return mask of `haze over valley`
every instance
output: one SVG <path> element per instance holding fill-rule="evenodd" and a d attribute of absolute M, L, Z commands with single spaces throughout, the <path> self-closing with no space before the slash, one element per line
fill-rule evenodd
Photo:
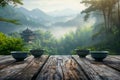
<path fill-rule="evenodd" d="M 49 0 L 22 0 L 16 0 L 15 5 L 13 0 L 13 4 L 8 0 L 8 2 L 1 2 L 0 7 L 0 29 L 1 43 L 4 43 L 0 46 L 3 48 L 0 48 L 4 55 L 4 51 L 5 51 L 7 47 L 8 52 L 10 52 L 12 46 L 12 50 L 19 50 L 25 49 L 27 50 L 35 48 L 41 48 L 46 49 L 46 53 L 51 54 L 75 54 L 75 50 L 73 49 L 81 49 L 102 50 L 107 50 L 116 54 L 119 54 L 120 50 L 119 48 L 120 38 L 119 39 L 120 31 L 120 1 L 118 0 Z M 21 42 L 18 49 L 18 47 L 14 45 L 14 48 L 12 43 L 17 44 L 17 43 L 14 38 L 16 38 Z M 8 45 L 6 41 L 9 41 Z M 7 46 L 10 44 L 11 44 L 11 46 Z M 112 53 L 109 54 L 115 54 L 113 53 Z M 15 24 L 20 24 L 18 25 Z M 3 44 L 5 43 L 6 45 Z"/>
<path fill-rule="evenodd" d="M 51 33 L 55 34 L 53 35 L 58 38 L 62 36 L 70 31 L 74 31 L 79 27 L 83 26 L 85 23 L 83 19 L 84 15 L 85 14 L 81 14 L 80 11 L 76 11 L 71 9 L 66 9 L 59 11 L 47 12 L 49 13 L 44 12 L 41 10 L 37 8 L 30 10 L 27 9 L 22 7 L 18 7 L 16 8 L 12 6 L 7 6 L 3 9 L 0 9 L 0 13 L 5 12 L 1 15 L 2 17 L 6 16 L 6 18 L 17 19 L 21 25 L 16 25 L 9 23 L 3 22 L 5 23 L 1 22 L 0 23 L 1 25 L 0 30 L 1 32 L 8 33 L 19 31 L 21 31 L 27 28 L 29 28 L 33 30 L 43 29 L 42 30 L 53 32 Z M 91 20 L 90 19 L 87 23 L 87 25 L 89 21 L 91 24 Z M 92 22 L 94 21 L 93 19 Z"/>

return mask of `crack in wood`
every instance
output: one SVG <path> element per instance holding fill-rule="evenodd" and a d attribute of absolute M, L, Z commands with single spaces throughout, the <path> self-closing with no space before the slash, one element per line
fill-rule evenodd
<path fill-rule="evenodd" d="M 25 61 L 17 62 L 10 56 L 0 56 L 0 80 L 120 80 L 120 56 L 109 56 L 103 61 L 105 62 L 97 62 L 93 60 L 90 56 L 88 56 L 85 58 L 81 58 L 76 55 L 53 55 L 49 57 L 50 56 L 44 55 L 39 58 L 28 57 Z"/>

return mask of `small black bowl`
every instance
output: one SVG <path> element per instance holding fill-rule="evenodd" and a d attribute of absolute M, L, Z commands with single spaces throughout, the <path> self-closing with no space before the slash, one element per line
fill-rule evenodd
<path fill-rule="evenodd" d="M 80 49 L 76 50 L 76 52 L 79 57 L 83 57 L 83 58 L 87 56 L 89 54 L 89 50 L 78 50 Z"/>
<path fill-rule="evenodd" d="M 44 50 L 40 49 L 42 50 L 36 50 L 38 49 L 34 50 L 30 50 L 30 52 L 35 58 L 40 57 L 41 57 L 41 56 L 44 52 Z"/>
<path fill-rule="evenodd" d="M 28 55 L 28 53 L 27 52 L 19 51 L 11 51 L 12 56 L 15 60 L 16 58 L 16 61 L 23 61 Z"/>
<path fill-rule="evenodd" d="M 92 57 L 93 58 L 97 61 L 103 61 L 104 58 L 106 58 L 109 52 L 107 51 L 92 51 L 90 52 Z"/>

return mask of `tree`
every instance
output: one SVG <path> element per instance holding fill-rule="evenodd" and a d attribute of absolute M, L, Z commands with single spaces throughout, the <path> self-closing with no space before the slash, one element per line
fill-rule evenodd
<path fill-rule="evenodd" d="M 21 3 L 22 0 L 0 0 L 0 7 L 4 7 L 8 5 L 12 5 L 11 4 L 15 6 L 18 4 L 23 5 L 22 1 Z M 5 18 L 2 18 L 0 15 L 0 21 L 5 22 L 13 23 L 14 24 L 18 24 L 16 25 L 21 24 L 17 21 L 19 20 L 13 20 Z"/>
<path fill-rule="evenodd" d="M 25 49 L 24 46 L 23 40 L 19 38 L 15 38 L 13 37 L 7 36 L 4 34 L 0 32 L 0 55 L 6 55 L 10 54 L 10 51 L 14 51 L 18 50 L 16 51 L 24 50 Z"/>
<path fill-rule="evenodd" d="M 15 6 L 18 4 L 24 5 L 23 4 L 21 1 L 23 0 L 0 0 L 0 6 L 5 7 L 6 5 L 13 4 Z"/>
<path fill-rule="evenodd" d="M 114 12 L 112 12 L 115 6 L 118 1 L 119 0 L 82 0 L 84 1 L 80 2 L 88 5 L 88 8 L 83 11 L 82 12 L 82 13 L 86 13 L 87 15 L 85 17 L 89 15 L 91 12 L 94 12 L 99 11 L 97 12 L 102 13 L 104 20 L 105 24 L 105 28 L 108 33 L 111 29 L 111 25 L 112 13 Z"/>
<path fill-rule="evenodd" d="M 120 36 L 119 38 L 120 34 L 120 0 L 83 0 L 82 3 L 87 4 L 88 8 L 87 8 L 81 13 L 86 13 L 87 16 L 90 15 L 91 12 L 95 13 L 102 14 L 101 17 L 102 15 L 104 19 L 104 23 L 99 24 L 94 26 L 94 30 L 96 30 L 98 34 L 94 34 L 94 36 L 97 36 L 95 37 L 96 39 L 96 40 L 101 37 L 102 41 L 93 45 L 97 50 L 106 50 L 106 49 L 111 51 L 119 53 L 120 52 L 119 48 L 120 46 L 119 42 L 120 44 Z"/>

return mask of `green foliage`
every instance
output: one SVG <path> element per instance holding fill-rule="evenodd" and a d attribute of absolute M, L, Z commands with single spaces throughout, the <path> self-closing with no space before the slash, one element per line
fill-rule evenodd
<path fill-rule="evenodd" d="M 14 33 L 9 33 L 8 35 L 15 38 L 21 38 L 21 37 L 20 33 L 16 32 L 12 32 Z"/>
<path fill-rule="evenodd" d="M 94 33 L 92 37 L 92 38 L 94 42 L 94 44 L 90 45 L 89 48 L 91 48 L 93 50 L 109 50 L 111 52 L 115 52 L 114 54 L 119 54 L 120 52 L 119 48 L 120 46 L 120 22 L 119 24 L 120 20 L 120 0 L 82 0 L 82 4 L 83 3 L 88 6 L 82 13 L 86 13 L 86 17 L 84 18 L 88 19 L 89 15 L 90 17 L 91 12 L 99 14 L 103 14 L 100 16 L 104 18 L 104 23 L 99 23 L 99 25 L 95 25 L 94 28 Z M 100 19 L 100 18 L 101 17 L 97 18 Z M 110 53 L 112 54 L 114 53 Z"/>
<path fill-rule="evenodd" d="M 82 13 L 86 13 L 87 19 L 89 17 L 88 14 L 91 14 L 89 13 L 98 11 L 100 12 L 97 14 L 102 14 L 102 16 L 104 19 L 105 26 L 104 26 L 106 29 L 106 31 L 110 31 L 111 30 L 108 30 L 112 28 L 111 24 L 112 26 L 111 22 L 112 24 L 111 20 L 112 22 L 113 11 L 116 11 L 113 9 L 116 9 L 116 4 L 119 3 L 119 0 L 82 0 L 82 3 L 89 5 L 88 8 L 87 8 L 83 11 L 82 12 Z M 86 20 L 86 17 L 85 18 Z"/>
<path fill-rule="evenodd" d="M 36 34 L 36 38 L 32 43 L 28 44 L 26 43 L 25 47 L 29 48 L 28 49 L 28 50 L 33 49 L 44 49 L 45 51 L 44 55 L 45 54 L 53 55 L 57 54 L 57 41 L 49 31 L 46 31 L 38 30 L 34 32 Z"/>
<path fill-rule="evenodd" d="M 9 37 L 2 33 L 0 33 L 0 55 L 6 55 L 10 54 L 10 51 L 17 51 L 15 50 L 19 51 L 25 49 L 23 47 L 24 45 L 22 39 L 18 38 Z"/>
<path fill-rule="evenodd" d="M 5 7 L 5 6 L 10 4 L 17 5 L 18 4 L 23 5 L 22 1 L 21 3 L 22 0 L 0 0 L 0 6 Z"/>
<path fill-rule="evenodd" d="M 3 18 L 0 17 L 0 21 L 5 22 L 13 23 L 14 24 L 19 25 L 21 24 L 17 21 L 19 20 L 14 20 Z"/>
<path fill-rule="evenodd" d="M 93 39 L 91 39 L 92 35 L 92 27 L 86 26 L 85 27 L 81 27 L 77 29 L 75 33 L 73 32 L 71 32 L 68 34 L 63 38 L 59 41 L 58 46 L 58 54 L 74 54 L 74 49 L 76 49 L 79 45 L 82 49 L 82 47 L 85 47 L 92 44 L 91 40 Z"/>
<path fill-rule="evenodd" d="M 71 53 L 72 55 L 76 55 L 76 51 L 74 50 L 72 50 Z"/>
<path fill-rule="evenodd" d="M 75 31 L 77 32 L 70 32 L 70 33 L 65 35 L 65 37 L 60 38 L 62 39 L 56 40 L 50 32 L 46 31 L 39 30 L 34 32 L 36 35 L 36 39 L 32 42 L 34 43 L 26 43 L 25 47 L 24 45 L 24 50 L 36 49 L 41 48 L 39 49 L 44 49 L 45 51 L 44 55 L 45 54 L 54 55 L 65 55 L 76 54 L 75 49 L 82 49 L 99 50 L 107 50 L 111 52 L 113 52 L 109 54 L 116 54 L 117 52 L 117 55 L 120 51 L 119 49 L 120 45 L 119 42 L 120 44 L 120 39 L 118 33 L 120 32 L 115 32 L 114 36 L 113 34 L 108 34 L 110 35 L 106 34 L 106 35 L 100 33 L 101 35 L 96 34 L 94 37 L 96 39 L 93 39 L 93 34 L 97 32 L 98 31 L 99 31 L 98 27 L 97 30 L 95 29 L 95 32 L 93 28 L 95 28 L 95 27 L 90 26 L 88 25 L 89 26 L 80 27 Z M 11 37 L 16 37 L 20 36 L 20 35 L 16 33 L 13 33 L 9 35 L 13 36 Z M 100 24 L 99 26 L 101 26 Z M 114 42 L 115 41 L 117 42 Z"/>
<path fill-rule="evenodd" d="M 104 41 L 101 42 L 92 46 L 93 47 L 97 50 L 107 50 L 111 52 L 110 54 L 114 54 L 112 53 L 116 54 L 119 54 L 120 56 L 120 48 L 119 50 L 120 44 L 119 45 L 120 41 L 120 40 L 117 39 L 117 41 L 115 38 L 111 38 L 111 39 Z"/>
<path fill-rule="evenodd" d="M 23 5 L 22 1 L 21 3 L 22 0 L 0 0 L 0 7 L 4 7 L 10 4 L 13 4 L 15 6 L 18 4 Z M 0 16 L 0 21 L 5 22 L 6 22 L 18 25 L 20 24 L 18 21 L 18 20 L 13 19 L 15 20 L 11 19 L 4 18 Z"/>

